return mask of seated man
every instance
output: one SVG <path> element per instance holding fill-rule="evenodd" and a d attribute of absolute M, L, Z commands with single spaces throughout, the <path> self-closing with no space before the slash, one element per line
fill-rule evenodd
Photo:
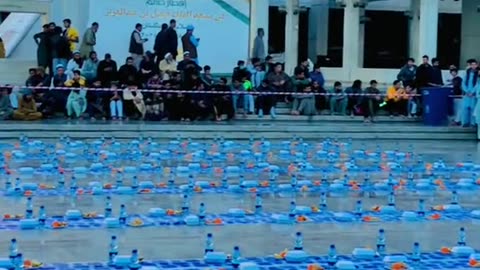
<path fill-rule="evenodd" d="M 296 107 L 297 113 L 298 111 L 297 116 L 299 114 L 311 116 L 315 115 L 317 113 L 315 103 L 315 97 L 312 91 L 312 84 L 302 85 L 303 89 L 302 90 L 298 89 L 297 91 L 302 91 L 303 95 L 302 94 L 301 99 L 295 98 L 294 103 L 294 105 L 296 105 L 295 103 L 299 101 L 298 107 Z"/>
<path fill-rule="evenodd" d="M 77 117 L 81 117 L 84 112 L 86 111 L 87 107 L 86 90 L 72 90 L 69 95 L 67 99 L 66 107 L 67 113 L 68 118 Z M 74 88 L 78 88 L 85 87 L 86 81 L 81 75 L 80 70 L 75 70 L 73 73 L 73 78 L 65 83 L 65 86 Z"/>
<path fill-rule="evenodd" d="M 6 88 L 1 88 L 0 97 L 0 120 L 6 120 L 11 118 L 13 111 L 13 107 L 12 109 L 9 91 L 9 88 L 4 87 Z"/>
<path fill-rule="evenodd" d="M 345 115 L 346 113 L 347 102 L 348 102 L 346 95 L 344 93 L 341 82 L 336 82 L 335 81 L 334 86 L 330 100 L 330 111 L 332 115 L 337 114 Z"/>
<path fill-rule="evenodd" d="M 217 122 L 222 120 L 221 115 L 227 115 L 227 120 L 231 120 L 234 116 L 235 111 L 234 110 L 232 99 L 232 94 L 213 94 L 213 108 L 216 120 Z M 212 86 L 212 91 L 216 91 L 224 93 L 230 91 L 230 88 L 227 84 L 227 78 L 221 78 L 217 84 Z"/>
<path fill-rule="evenodd" d="M 408 103 L 408 97 L 405 91 L 402 87 L 401 80 L 395 80 L 392 85 L 387 89 L 386 106 L 391 118 L 395 115 L 402 114 L 400 115 L 406 116 L 407 107 Z"/>
<path fill-rule="evenodd" d="M 27 91 L 19 100 L 19 105 L 18 109 L 13 112 L 13 118 L 16 120 L 24 120 L 28 121 L 39 120 L 42 118 L 42 113 L 37 111 L 37 109 L 36 104 L 31 91 Z"/>
<path fill-rule="evenodd" d="M 370 86 L 365 89 L 364 91 L 365 97 L 364 95 L 361 99 L 361 106 L 364 117 L 364 122 L 368 123 L 369 121 L 373 122 L 380 103 L 381 98 L 379 89 L 377 87 L 377 81 L 375 80 L 371 80 L 370 82 Z"/>
<path fill-rule="evenodd" d="M 311 79 L 306 78 L 304 71 L 296 69 L 296 73 L 293 77 L 292 80 L 295 92 L 302 93 L 305 86 L 309 85 L 311 81 L 309 80 Z M 300 103 L 300 102 L 305 96 L 301 94 L 297 95 L 293 94 L 295 95 L 292 96 L 293 100 L 291 115 L 297 115 L 299 114 L 298 107 Z"/>

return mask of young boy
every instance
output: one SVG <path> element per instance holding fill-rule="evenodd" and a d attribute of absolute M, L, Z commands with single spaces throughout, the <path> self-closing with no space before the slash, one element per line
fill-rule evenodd
<path fill-rule="evenodd" d="M 370 82 L 370 86 L 365 89 L 364 92 L 366 95 L 362 98 L 361 102 L 363 115 L 364 115 L 364 121 L 365 123 L 374 122 L 374 118 L 378 109 L 380 102 L 381 98 L 379 89 L 377 88 L 377 84 L 378 85 L 376 80 L 371 80 Z"/>

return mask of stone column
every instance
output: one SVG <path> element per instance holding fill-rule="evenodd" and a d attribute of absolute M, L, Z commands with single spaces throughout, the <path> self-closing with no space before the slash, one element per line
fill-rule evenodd
<path fill-rule="evenodd" d="M 344 9 L 344 13 L 343 52 L 343 67 L 349 74 L 351 69 L 355 69 L 360 67 L 360 52 L 359 48 L 360 34 L 360 8 L 354 7 L 355 0 L 345 0 L 346 5 Z"/>
<path fill-rule="evenodd" d="M 286 15 L 285 38 L 285 72 L 290 75 L 293 74 L 294 69 L 298 63 L 298 49 L 299 27 L 299 0 L 286 0 Z"/>
<path fill-rule="evenodd" d="M 266 53 L 268 56 L 268 48 L 269 18 L 269 1 L 261 0 L 251 0 L 250 13 L 250 30 L 249 43 L 249 47 L 250 57 L 252 52 L 253 48 L 254 41 L 257 35 L 257 28 L 263 28 L 265 34 L 263 40 L 264 40 Z"/>
<path fill-rule="evenodd" d="M 418 32 L 418 49 L 417 56 L 418 62 L 423 55 L 427 55 L 431 58 L 437 56 L 438 23 L 439 0 L 421 0 L 419 4 L 420 5 L 419 9 L 420 13 Z"/>
<path fill-rule="evenodd" d="M 309 52 L 308 57 L 315 63 L 318 55 L 326 56 L 328 53 L 328 40 L 329 18 L 329 5 L 328 0 L 320 0 L 319 3 L 315 3 L 310 9 L 309 14 Z"/>
<path fill-rule="evenodd" d="M 461 42 L 460 67 L 463 68 L 465 64 L 468 59 L 473 58 L 480 60 L 480 51 L 478 47 L 480 43 L 480 29 L 479 24 L 480 14 L 479 10 L 480 6 L 480 1 L 476 0 L 463 0 L 462 5 L 462 17 Z"/>

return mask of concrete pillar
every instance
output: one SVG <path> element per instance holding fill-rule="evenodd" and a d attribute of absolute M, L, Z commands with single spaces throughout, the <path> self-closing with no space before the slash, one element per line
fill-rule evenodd
<path fill-rule="evenodd" d="M 360 31 L 360 8 L 354 7 L 355 0 L 346 0 L 345 3 L 346 5 L 344 9 L 343 46 L 343 69 L 350 73 L 352 69 L 356 69 L 360 67 L 360 53 L 359 49 Z"/>
<path fill-rule="evenodd" d="M 438 23 L 439 0 L 421 0 L 419 4 L 420 14 L 419 24 L 418 31 L 418 48 L 417 59 L 420 59 L 422 55 L 427 55 L 431 58 L 437 56 Z"/>
<path fill-rule="evenodd" d="M 478 9 L 480 6 L 480 1 L 476 0 L 463 0 L 462 5 L 462 17 L 461 42 L 460 65 L 462 68 L 468 59 L 473 58 L 480 60 L 480 50 L 478 50 L 478 44 L 480 44 L 480 27 L 478 27 L 478 23 L 480 16 Z"/>
<path fill-rule="evenodd" d="M 409 17 L 409 57 L 413 57 L 418 63 L 422 60 L 418 57 L 421 57 L 423 55 L 418 55 L 419 53 L 419 46 L 418 48 L 419 40 L 419 30 L 420 8 L 420 1 L 418 0 L 411 0 L 410 11 L 408 15 Z"/>
<path fill-rule="evenodd" d="M 318 55 L 327 56 L 328 52 L 328 39 L 329 17 L 329 5 L 328 0 L 321 0 L 311 7 L 309 13 L 309 47 L 308 45 L 309 50 L 308 57 L 315 63 Z"/>
<path fill-rule="evenodd" d="M 298 48 L 299 26 L 299 0 L 286 0 L 286 15 L 285 38 L 285 71 L 288 74 L 293 74 L 294 69 L 298 63 Z"/>
<path fill-rule="evenodd" d="M 364 58 L 365 30 L 365 21 L 361 21 L 365 18 L 365 8 L 358 8 L 359 10 L 359 31 L 358 50 L 358 64 L 360 68 L 364 68 Z"/>
<path fill-rule="evenodd" d="M 259 0 L 251 0 L 250 11 L 250 25 L 249 48 L 250 55 L 251 55 L 253 48 L 254 41 L 257 35 L 257 28 L 263 28 L 265 34 L 263 38 L 265 45 L 266 54 L 268 55 L 268 50 L 269 16 L 269 1 Z"/>

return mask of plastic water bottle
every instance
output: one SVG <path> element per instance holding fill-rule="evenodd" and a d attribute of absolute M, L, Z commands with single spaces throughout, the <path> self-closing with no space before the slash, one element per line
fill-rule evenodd
<path fill-rule="evenodd" d="M 390 192 L 388 196 L 388 206 L 395 207 L 395 196 L 394 192 Z"/>
<path fill-rule="evenodd" d="M 270 176 L 269 180 L 269 184 L 271 188 L 271 189 L 275 189 L 276 187 L 276 177 L 274 173 L 271 173 Z"/>
<path fill-rule="evenodd" d="M 292 222 L 294 221 L 296 214 L 296 205 L 295 201 L 291 201 L 290 204 L 289 217 Z"/>
<path fill-rule="evenodd" d="M 425 203 L 424 199 L 419 199 L 418 208 L 417 214 L 422 217 L 425 215 Z"/>
<path fill-rule="evenodd" d="M 25 218 L 27 219 L 31 219 L 33 216 L 33 206 L 32 197 L 28 197 L 27 199 L 26 206 L 26 213 Z"/>
<path fill-rule="evenodd" d="M 172 170 L 171 172 L 170 170 L 168 182 L 169 187 L 173 187 L 175 183 L 175 176 Z"/>
<path fill-rule="evenodd" d="M 291 181 L 291 185 L 292 189 L 295 189 L 297 186 L 298 181 L 296 175 L 292 175 Z"/>
<path fill-rule="evenodd" d="M 327 260 L 327 264 L 331 267 L 333 267 L 337 262 L 338 261 L 336 248 L 334 244 L 331 244 L 329 248 L 328 256 Z"/>
<path fill-rule="evenodd" d="M 387 183 L 388 186 L 390 191 L 393 191 L 394 189 L 394 179 L 392 174 L 390 173 L 388 178 Z"/>
<path fill-rule="evenodd" d="M 239 267 L 240 263 L 241 255 L 240 248 L 237 246 L 235 246 L 232 253 L 232 265 L 234 269 L 237 269 Z"/>
<path fill-rule="evenodd" d="M 77 184 L 77 180 L 75 176 L 72 176 L 70 185 L 70 189 L 72 193 L 76 193 L 76 192 L 78 188 Z"/>
<path fill-rule="evenodd" d="M 112 208 L 111 197 L 109 196 L 106 197 L 105 206 L 105 218 L 108 218 L 112 216 Z"/>
<path fill-rule="evenodd" d="M 60 172 L 58 183 L 58 188 L 63 189 L 65 185 L 65 177 L 64 172 Z"/>
<path fill-rule="evenodd" d="M 250 134 L 249 139 L 249 144 L 252 145 L 254 144 L 254 138 L 253 134 Z"/>
<path fill-rule="evenodd" d="M 109 265 L 113 265 L 114 264 L 114 260 L 117 255 L 118 255 L 118 244 L 117 237 L 115 236 L 111 236 L 111 239 L 109 247 L 109 261 L 108 259 Z"/>
<path fill-rule="evenodd" d="M 9 249 L 9 258 L 12 263 L 14 262 L 18 254 L 18 244 L 16 239 L 14 237 L 12 240 L 11 238 Z"/>
<path fill-rule="evenodd" d="M 328 186 L 328 177 L 325 170 L 324 170 L 322 175 L 321 184 L 324 187 Z"/>
<path fill-rule="evenodd" d="M 188 214 L 189 213 L 190 199 L 188 195 L 186 194 L 184 194 L 183 197 L 182 211 L 184 214 Z"/>
<path fill-rule="evenodd" d="M 198 217 L 199 215 L 200 222 L 204 222 L 206 214 L 206 207 L 204 203 L 202 203 L 204 202 L 200 203 L 199 208 L 199 212 Z"/>
<path fill-rule="evenodd" d="M 363 211 L 363 205 L 361 200 L 358 200 L 356 203 L 355 210 L 354 212 L 355 216 L 359 218 L 362 217 Z"/>
<path fill-rule="evenodd" d="M 21 185 L 21 180 L 18 176 L 15 181 L 15 189 L 18 190 L 20 189 Z"/>
<path fill-rule="evenodd" d="M 413 246 L 412 257 L 411 255 L 411 260 L 415 263 L 419 262 L 421 259 L 421 255 L 420 244 L 417 242 L 415 242 Z"/>
<path fill-rule="evenodd" d="M 5 184 L 5 189 L 7 192 L 10 188 L 11 190 L 12 185 L 11 180 L 11 176 L 10 172 L 7 172 L 7 178 Z"/>
<path fill-rule="evenodd" d="M 131 187 L 135 190 L 138 189 L 139 185 L 138 177 L 135 174 L 132 179 Z"/>
<path fill-rule="evenodd" d="M 213 252 L 214 250 L 214 243 L 213 236 L 210 232 L 209 234 L 208 232 L 205 244 L 205 254 L 207 254 L 209 252 Z"/>
<path fill-rule="evenodd" d="M 458 204 L 458 195 L 457 191 L 452 191 L 452 199 L 451 204 L 456 205 Z"/>
<path fill-rule="evenodd" d="M 228 179 L 226 175 L 223 175 L 221 182 L 222 187 L 224 188 L 228 188 Z"/>
<path fill-rule="evenodd" d="M 46 217 L 46 211 L 44 206 L 42 206 L 44 205 L 40 206 L 39 211 L 38 218 L 39 216 L 38 220 L 40 224 L 41 225 L 45 225 Z"/>
<path fill-rule="evenodd" d="M 125 224 L 126 222 L 127 216 L 126 207 L 123 203 L 120 207 L 119 220 L 120 224 Z"/>
<path fill-rule="evenodd" d="M 194 179 L 193 175 L 190 174 L 188 180 L 188 188 L 189 190 L 193 190 L 195 182 Z"/>
<path fill-rule="evenodd" d="M 457 245 L 460 246 L 466 246 L 466 232 L 464 227 L 462 227 L 459 229 L 458 240 Z"/>
<path fill-rule="evenodd" d="M 301 232 L 297 232 L 295 236 L 294 250 L 303 250 L 303 234 Z"/>
<path fill-rule="evenodd" d="M 140 269 L 141 267 L 141 263 L 140 265 L 138 251 L 139 250 L 135 249 L 131 251 L 133 252 L 132 253 L 130 261 L 129 269 Z"/>
<path fill-rule="evenodd" d="M 321 192 L 320 199 L 320 203 L 319 207 L 322 211 L 326 211 L 327 209 L 327 196 L 326 192 Z"/>
<path fill-rule="evenodd" d="M 377 240 L 377 253 L 381 256 L 383 256 L 385 254 L 386 250 L 386 241 L 384 229 L 379 229 Z"/>
<path fill-rule="evenodd" d="M 240 175 L 239 178 L 239 183 L 241 187 L 244 187 L 244 183 L 245 179 L 243 175 Z"/>
<path fill-rule="evenodd" d="M 260 193 L 256 193 L 255 202 L 255 214 L 261 214 L 263 206 L 263 201 L 262 197 Z"/>
<path fill-rule="evenodd" d="M 117 187 L 122 186 L 123 186 L 123 174 L 121 172 L 117 172 L 116 177 L 116 185 Z"/>

